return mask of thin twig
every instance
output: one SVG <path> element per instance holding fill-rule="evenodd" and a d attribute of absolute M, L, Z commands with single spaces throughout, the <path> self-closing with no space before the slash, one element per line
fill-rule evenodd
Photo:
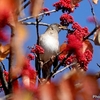
<path fill-rule="evenodd" d="M 36 71 L 38 72 L 38 76 L 40 79 L 40 65 L 39 60 L 40 62 L 40 58 L 39 54 L 36 54 L 37 56 L 35 60 Z M 39 45 L 39 26 L 38 17 L 36 20 L 36 25 L 37 37 L 37 45 Z"/>
<path fill-rule="evenodd" d="M 11 81 L 10 82 L 12 83 L 16 81 L 17 80 L 23 76 L 21 75 Z"/>
<path fill-rule="evenodd" d="M 21 22 L 22 24 L 27 25 L 35 25 L 38 23 L 35 22 Z M 50 24 L 45 23 L 41 22 L 39 22 L 38 24 L 44 26 L 49 26 Z"/>
<path fill-rule="evenodd" d="M 4 70 L 6 71 L 5 64 L 4 66 L 3 62 L 1 62 L 2 65 Z"/>
<path fill-rule="evenodd" d="M 97 32 L 95 31 L 100 28 L 100 26 L 96 27 L 95 27 L 91 33 L 85 37 L 84 38 L 83 40 L 85 40 L 89 38 L 89 37 L 95 33 L 93 32 Z"/>
<path fill-rule="evenodd" d="M 73 53 L 71 52 L 69 52 L 65 57 L 59 64 L 60 65 L 57 65 L 54 69 L 47 77 L 45 82 L 43 83 L 45 83 L 51 78 L 54 73 L 56 73 L 56 71 L 60 68 L 61 64 L 62 66 L 63 64 L 68 57 Z"/>
<path fill-rule="evenodd" d="M 44 62 L 42 66 L 43 66 L 49 62 L 51 61 L 51 57 L 50 59 Z M 55 58 L 61 54 L 62 53 L 64 52 L 62 51 L 58 53 L 55 57 Z"/>
<path fill-rule="evenodd" d="M 76 62 L 71 63 L 73 64 L 68 65 L 60 70 L 59 70 L 55 73 L 52 75 L 52 77 L 63 71 L 71 66 L 76 64 Z"/>
<path fill-rule="evenodd" d="M 97 62 L 97 65 L 100 69 L 100 66 Z"/>
<path fill-rule="evenodd" d="M 95 24 L 95 27 L 99 26 L 98 25 L 95 15 L 94 11 L 93 6 L 90 0 L 88 0 L 89 3 L 91 7 L 91 13 L 92 13 Z"/>
<path fill-rule="evenodd" d="M 3 73 L 2 67 L 0 65 L 0 79 L 2 86 L 4 90 L 5 95 L 9 94 L 8 84 L 7 83 Z"/>
<path fill-rule="evenodd" d="M 38 16 L 47 15 L 45 14 L 57 12 L 56 10 L 52 10 L 50 11 L 49 11 L 38 14 Z M 19 22 L 25 21 L 33 18 L 33 16 L 29 16 L 25 18 L 19 20 Z"/>
<path fill-rule="evenodd" d="M 20 9 L 22 10 L 26 8 L 30 3 L 30 1 L 29 1 Z"/>

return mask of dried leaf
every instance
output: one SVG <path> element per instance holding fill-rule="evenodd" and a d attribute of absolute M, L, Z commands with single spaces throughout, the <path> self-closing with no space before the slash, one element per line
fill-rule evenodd
<path fill-rule="evenodd" d="M 10 44 L 4 45 L 4 47 L 1 43 L 0 46 L 0 61 L 4 60 L 9 53 L 10 51 Z"/>
<path fill-rule="evenodd" d="M 30 11 L 31 15 L 35 18 L 39 16 L 38 15 L 41 11 L 41 10 L 43 7 L 44 0 L 31 0 L 31 6 Z"/>
<path fill-rule="evenodd" d="M 86 75 L 83 80 L 82 82 L 83 86 L 82 84 L 83 88 L 82 94 L 84 98 L 84 100 L 94 100 L 93 97 L 93 95 L 99 95 L 99 93 L 100 93 L 98 84 L 97 79 L 93 76 L 95 75 L 89 74 L 91 75 Z"/>
<path fill-rule="evenodd" d="M 98 0 L 93 0 L 91 1 L 95 4 L 98 4 Z"/>
<path fill-rule="evenodd" d="M 71 0 L 72 5 L 75 5 L 82 1 L 83 0 Z"/>
<path fill-rule="evenodd" d="M 60 82 L 58 89 L 59 90 L 58 93 L 59 100 L 75 100 L 74 97 L 76 93 L 74 92 L 74 88 L 73 83 L 75 82 L 70 82 L 69 78 L 68 80 L 64 80 Z"/>
<path fill-rule="evenodd" d="M 95 32 L 93 40 L 95 44 L 96 45 L 100 45 L 100 28 Z"/>
<path fill-rule="evenodd" d="M 93 47 L 90 41 L 89 40 L 85 40 L 83 43 L 82 53 L 83 51 L 83 54 L 86 50 L 90 50 L 93 54 Z"/>
<path fill-rule="evenodd" d="M 49 84 L 41 85 L 38 90 L 39 96 L 39 100 L 58 100 L 57 95 L 57 86 L 55 84 L 51 83 Z"/>
<path fill-rule="evenodd" d="M 67 54 L 67 50 L 66 50 L 67 49 L 67 44 L 66 43 L 64 43 L 60 46 L 60 52 L 62 52 L 61 54 L 66 55 Z M 62 51 L 63 51 L 63 52 Z"/>

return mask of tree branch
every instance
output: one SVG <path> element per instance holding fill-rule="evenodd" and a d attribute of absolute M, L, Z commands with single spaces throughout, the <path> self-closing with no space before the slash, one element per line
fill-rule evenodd
<path fill-rule="evenodd" d="M 37 23 L 38 22 L 21 22 L 22 24 L 27 25 L 36 25 Z M 50 24 L 45 23 L 41 22 L 39 22 L 38 24 L 44 26 L 49 26 Z"/>
<path fill-rule="evenodd" d="M 1 62 L 2 65 L 4 70 L 6 71 L 5 64 L 4 66 L 3 62 Z"/>
<path fill-rule="evenodd" d="M 52 77 L 61 72 L 65 70 L 71 66 L 76 64 L 76 62 L 71 63 L 73 64 L 68 65 L 60 70 L 59 70 L 55 73 L 52 75 Z"/>
<path fill-rule="evenodd" d="M 89 37 L 95 33 L 93 32 L 97 32 L 95 31 L 100 28 L 100 26 L 96 27 L 95 27 L 91 33 L 85 37 L 84 38 L 83 40 L 85 40 L 89 38 Z"/>
<path fill-rule="evenodd" d="M 4 90 L 5 95 L 9 94 L 8 84 L 7 83 L 4 76 L 3 71 L 1 65 L 0 68 L 0 79 L 2 86 Z"/>
<path fill-rule="evenodd" d="M 40 58 L 39 54 L 36 54 L 37 56 L 35 60 L 35 65 L 37 73 L 38 71 L 38 76 L 40 79 L 40 69 L 41 71 L 40 66 L 39 60 L 40 62 Z M 37 17 L 36 21 L 36 25 L 37 37 L 37 45 L 39 45 L 39 22 Z"/>
<path fill-rule="evenodd" d="M 49 60 L 45 61 L 41 67 L 45 65 L 46 64 L 51 61 L 51 57 Z M 58 53 L 55 57 L 55 58 L 61 54 L 62 53 L 64 52 L 62 51 Z"/>
<path fill-rule="evenodd" d="M 54 69 L 47 77 L 45 83 L 49 80 L 50 80 L 50 79 L 55 72 L 56 74 L 56 71 L 60 68 L 61 64 L 62 66 L 63 64 L 68 57 L 71 57 L 69 56 L 73 53 L 71 52 L 69 52 L 65 57 L 59 64 L 60 65 L 57 65 Z"/>
<path fill-rule="evenodd" d="M 52 10 L 50 11 L 49 11 L 38 14 L 38 16 L 47 15 L 45 14 L 57 12 L 56 10 Z M 25 18 L 19 20 L 19 22 L 25 21 L 33 18 L 33 16 L 29 16 Z"/>
<path fill-rule="evenodd" d="M 22 10 L 26 8 L 30 3 L 30 1 L 29 1 L 20 9 Z"/>

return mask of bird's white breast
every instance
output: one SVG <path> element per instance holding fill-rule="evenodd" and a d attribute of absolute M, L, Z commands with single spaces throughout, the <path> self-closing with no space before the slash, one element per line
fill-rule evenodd
<path fill-rule="evenodd" d="M 41 59 L 45 61 L 49 60 L 52 55 L 56 55 L 59 50 L 59 44 L 58 37 L 55 38 L 54 36 L 46 34 L 46 36 L 42 35 L 40 38 L 40 44 L 43 48 L 45 53 L 42 55 L 41 54 Z"/>

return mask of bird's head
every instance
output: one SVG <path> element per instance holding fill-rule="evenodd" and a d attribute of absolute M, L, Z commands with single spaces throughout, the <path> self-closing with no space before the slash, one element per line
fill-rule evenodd
<path fill-rule="evenodd" d="M 51 24 L 49 27 L 53 30 L 57 30 L 59 32 L 61 30 L 66 30 L 67 28 L 66 27 L 61 25 L 62 24 L 53 23 L 55 24 Z"/>

